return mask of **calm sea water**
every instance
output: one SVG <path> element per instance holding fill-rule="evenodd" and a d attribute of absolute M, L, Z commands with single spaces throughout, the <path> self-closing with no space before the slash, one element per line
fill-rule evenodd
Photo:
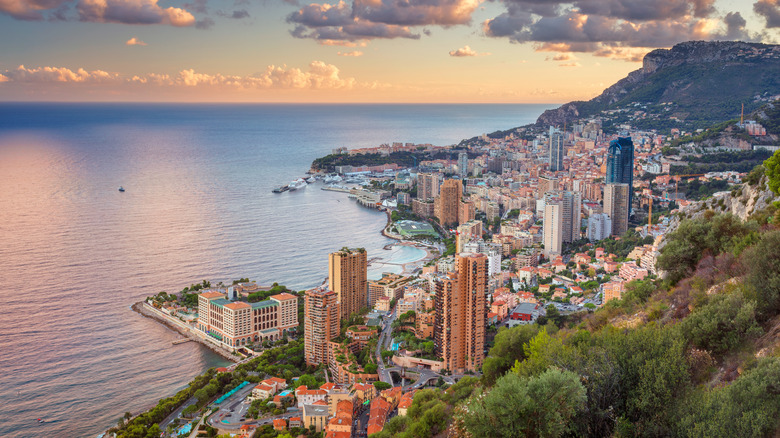
<path fill-rule="evenodd" d="M 314 186 L 292 193 L 272 194 L 271 189 L 304 175 L 312 160 L 339 146 L 364 147 L 394 141 L 441 144 L 454 144 L 463 138 L 532 122 L 548 105 L 194 105 L 58 104 L 0 104 L 0 370 L 0 437 L 56 436 L 67 437 L 94 436 L 112 425 L 126 411 L 137 412 L 154 405 L 158 399 L 172 394 L 208 367 L 226 362 L 196 343 L 170 345 L 179 335 L 131 311 L 129 305 L 161 290 L 176 291 L 203 278 L 215 282 L 247 277 L 267 285 L 275 281 L 300 290 L 320 283 L 327 273 L 327 253 L 345 246 L 364 246 L 371 256 L 402 263 L 415 256 L 411 250 L 383 251 L 389 240 L 380 235 L 386 215 L 357 206 L 343 194 L 323 191 Z M 391 266 L 376 266 L 373 275 Z"/>

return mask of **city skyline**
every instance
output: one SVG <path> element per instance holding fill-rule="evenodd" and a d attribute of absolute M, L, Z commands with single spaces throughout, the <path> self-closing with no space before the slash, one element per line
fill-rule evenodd
<path fill-rule="evenodd" d="M 638 3 L 621 0 L 605 5 L 585 0 L 538 5 L 531 1 L 440 0 L 435 2 L 351 1 L 305 3 L 294 0 L 254 5 L 244 0 L 212 2 L 207 0 L 163 2 L 156 0 L 8 0 L 0 2 L 0 99 L 14 101 L 292 102 L 513 103 L 557 103 L 595 97 L 607 86 L 640 66 L 644 53 L 688 40 L 737 40 L 773 43 L 778 41 L 780 6 L 776 0 L 741 2 L 733 0 L 656 0 Z"/>

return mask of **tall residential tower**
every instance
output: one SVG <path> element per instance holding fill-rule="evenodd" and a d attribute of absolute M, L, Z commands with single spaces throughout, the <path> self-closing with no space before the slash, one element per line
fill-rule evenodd
<path fill-rule="evenodd" d="M 633 143 L 630 137 L 621 137 L 611 141 L 608 150 L 606 173 L 606 183 L 623 183 L 628 185 L 629 190 L 627 203 L 630 215 L 633 196 L 633 177 L 634 155 L 634 148 Z M 612 217 L 614 225 L 615 220 Z"/>
<path fill-rule="evenodd" d="M 329 254 L 329 284 L 330 290 L 336 293 L 339 302 L 341 318 L 348 318 L 352 313 L 356 313 L 368 305 L 367 266 L 367 255 L 364 248 L 343 248 L 339 251 Z"/>

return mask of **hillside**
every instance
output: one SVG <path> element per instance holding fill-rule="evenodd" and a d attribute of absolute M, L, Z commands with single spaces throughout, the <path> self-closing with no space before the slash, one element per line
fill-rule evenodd
<path fill-rule="evenodd" d="M 696 204 L 680 213 L 672 231 L 667 234 L 657 265 L 667 276 L 629 282 L 621 299 L 612 300 L 594 312 L 548 319 L 545 325 L 534 324 L 499 330 L 479 379 L 467 377 L 445 391 L 424 390 L 417 393 L 406 417 L 392 418 L 378 437 L 555 437 L 568 436 L 777 437 L 780 430 L 780 289 L 780 152 L 752 173 L 745 184 L 733 191 Z"/>
<path fill-rule="evenodd" d="M 672 117 L 680 121 L 678 128 L 702 128 L 738 116 L 742 103 L 748 112 L 758 109 L 767 99 L 780 93 L 780 46 L 756 43 L 692 41 L 678 44 L 670 49 L 654 50 L 645 56 L 642 67 L 605 90 L 602 94 L 591 100 L 570 102 L 556 109 L 545 111 L 536 122 L 539 126 L 558 125 L 597 115 L 603 111 L 618 110 L 634 103 L 641 103 L 649 116 L 633 124 L 640 128 L 664 129 Z"/>

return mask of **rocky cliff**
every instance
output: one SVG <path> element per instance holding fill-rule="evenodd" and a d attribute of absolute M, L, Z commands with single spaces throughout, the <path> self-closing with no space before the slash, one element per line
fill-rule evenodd
<path fill-rule="evenodd" d="M 600 95 L 589 101 L 577 101 L 568 103 L 556 109 L 545 111 L 537 120 L 538 125 L 561 125 L 581 117 L 593 116 L 604 110 L 613 109 L 632 102 L 640 102 L 650 105 L 671 102 L 675 105 L 674 115 L 678 118 L 713 123 L 725 120 L 723 106 L 727 107 L 729 115 L 737 111 L 740 103 L 745 103 L 747 111 L 751 111 L 761 105 L 755 101 L 755 95 L 776 94 L 780 91 L 780 77 L 777 73 L 780 66 L 780 46 L 756 43 L 691 41 L 676 45 L 670 49 L 658 49 L 647 54 L 643 60 L 643 66 L 608 88 Z"/>

